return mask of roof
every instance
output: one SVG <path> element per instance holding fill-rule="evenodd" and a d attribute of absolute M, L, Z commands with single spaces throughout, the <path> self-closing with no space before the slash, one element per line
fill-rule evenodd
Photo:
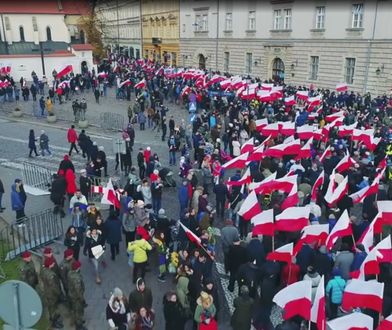
<path fill-rule="evenodd" d="M 0 42 L 0 55 L 24 55 L 28 54 L 32 55 L 36 54 L 40 56 L 40 49 L 38 45 L 33 42 L 14 42 L 9 45 L 5 42 Z M 72 53 L 68 51 L 68 44 L 64 42 L 47 41 L 42 43 L 45 55 L 57 53 Z"/>
<path fill-rule="evenodd" d="M 72 44 L 72 48 L 76 51 L 89 51 L 94 49 L 94 47 L 90 44 Z"/>
<path fill-rule="evenodd" d="M 0 1 L 0 13 L 5 14 L 48 14 L 71 15 L 90 15 L 91 9 L 88 0 L 14 0 L 12 1 Z"/>

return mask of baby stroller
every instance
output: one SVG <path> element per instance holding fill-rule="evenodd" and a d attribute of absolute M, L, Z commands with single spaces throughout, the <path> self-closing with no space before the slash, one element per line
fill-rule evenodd
<path fill-rule="evenodd" d="M 165 187 L 176 187 L 176 183 L 173 177 L 173 173 L 169 168 L 165 167 L 161 169 L 160 168 L 159 175 Z"/>

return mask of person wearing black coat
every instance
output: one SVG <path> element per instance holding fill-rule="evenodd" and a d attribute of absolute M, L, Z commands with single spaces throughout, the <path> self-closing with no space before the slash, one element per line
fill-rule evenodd
<path fill-rule="evenodd" d="M 237 275 L 237 279 L 239 286 L 243 285 L 247 285 L 249 289 L 250 294 L 249 295 L 253 298 L 257 298 L 258 292 L 257 294 L 257 290 L 260 284 L 262 278 L 260 270 L 260 268 L 256 265 L 256 261 L 254 260 L 241 265 L 238 270 Z"/>
<path fill-rule="evenodd" d="M 79 135 L 78 138 L 78 143 L 82 151 L 82 154 L 83 158 L 87 158 L 86 157 L 88 142 L 88 138 L 86 134 L 84 128 Z"/>
<path fill-rule="evenodd" d="M 68 169 L 71 169 L 75 174 L 75 169 L 73 164 L 69 157 L 69 155 L 64 155 L 63 159 L 60 163 L 59 168 L 59 173 L 61 170 L 65 174 Z"/>
<path fill-rule="evenodd" d="M 35 134 L 33 129 L 30 129 L 29 134 L 29 139 L 28 146 L 30 150 L 29 155 L 29 157 L 33 157 L 32 156 L 33 151 L 37 157 L 38 155 L 36 147 L 36 141 Z"/>
<path fill-rule="evenodd" d="M 66 181 L 64 177 L 65 176 L 60 176 L 56 174 L 53 176 L 53 180 L 51 186 L 51 193 L 50 197 L 51 201 L 55 204 L 54 210 L 53 211 L 55 214 L 59 212 L 62 218 L 66 215 L 63 209 L 64 208 L 64 204 L 66 191 Z"/>
<path fill-rule="evenodd" d="M 229 291 L 233 292 L 236 279 L 237 281 L 239 277 L 237 277 L 240 266 L 248 262 L 248 256 L 246 248 L 242 246 L 239 238 L 237 238 L 229 248 L 228 256 L 227 261 L 227 269 L 230 273 L 228 288 Z"/>
<path fill-rule="evenodd" d="M 85 196 L 87 200 L 91 191 L 91 187 L 92 183 L 90 178 L 87 175 L 87 171 L 84 169 L 83 168 L 80 172 L 79 184 L 81 193 Z"/>
<path fill-rule="evenodd" d="M 203 279 L 203 291 L 209 294 L 213 297 L 213 302 L 216 308 L 216 313 L 215 318 L 217 321 L 217 315 L 219 312 L 220 307 L 218 290 L 214 281 L 212 278 L 207 278 Z"/>
<path fill-rule="evenodd" d="M 177 296 L 175 292 L 169 292 L 164 295 L 163 301 L 163 308 L 165 320 L 165 330 L 184 330 L 185 322 L 184 311 L 181 305 L 178 301 Z"/>
<path fill-rule="evenodd" d="M 320 276 L 324 275 L 326 277 L 326 281 L 328 280 L 333 268 L 333 262 L 331 257 L 327 255 L 327 250 L 325 246 L 321 246 L 315 253 L 313 259 L 312 264 L 315 271 L 320 274 Z"/>
<path fill-rule="evenodd" d="M 105 223 L 106 239 L 107 243 L 110 244 L 111 258 L 114 262 L 115 256 L 119 254 L 119 244 L 122 240 L 122 232 L 121 234 L 122 227 L 122 223 L 114 212 L 110 213 L 109 217 Z"/>
<path fill-rule="evenodd" d="M 223 181 L 224 180 L 220 179 L 218 184 L 215 185 L 213 190 L 216 196 L 216 214 L 222 218 L 224 217 L 225 206 L 226 200 L 229 194 L 227 186 Z"/>

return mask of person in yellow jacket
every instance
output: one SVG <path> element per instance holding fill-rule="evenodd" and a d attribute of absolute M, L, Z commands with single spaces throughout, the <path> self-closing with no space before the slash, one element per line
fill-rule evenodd
<path fill-rule="evenodd" d="M 52 113 L 53 109 L 53 104 L 50 98 L 51 97 L 47 97 L 47 99 L 45 103 L 46 103 L 46 108 L 49 114 Z"/>
<path fill-rule="evenodd" d="M 152 246 L 144 239 L 137 235 L 136 240 L 128 244 L 128 251 L 133 253 L 133 262 L 134 266 L 133 271 L 133 283 L 135 284 L 137 279 L 140 277 L 144 279 L 145 275 L 145 270 L 148 258 L 147 251 L 152 250 Z M 141 274 L 139 277 L 139 272 Z"/>

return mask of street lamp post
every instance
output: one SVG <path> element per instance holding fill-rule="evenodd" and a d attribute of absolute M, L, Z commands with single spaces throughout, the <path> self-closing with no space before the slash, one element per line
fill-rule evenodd
<path fill-rule="evenodd" d="M 44 43 L 45 42 L 41 41 L 39 43 L 39 47 L 37 50 L 36 48 L 32 49 L 32 51 L 37 52 L 39 51 L 40 53 L 41 61 L 43 76 L 46 76 L 45 63 L 45 51 L 50 51 L 53 49 L 49 48 L 44 48 Z"/>

